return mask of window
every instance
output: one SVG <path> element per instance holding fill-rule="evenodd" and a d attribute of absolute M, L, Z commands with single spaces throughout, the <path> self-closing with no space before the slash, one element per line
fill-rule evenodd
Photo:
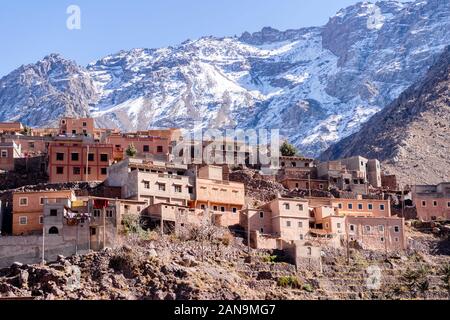
<path fill-rule="evenodd" d="M 56 160 L 59 161 L 64 161 L 64 153 L 56 153 Z"/>
<path fill-rule="evenodd" d="M 73 174 L 76 175 L 80 175 L 81 173 L 81 168 L 79 167 L 73 167 Z"/>
<path fill-rule="evenodd" d="M 373 204 L 368 204 L 368 210 L 373 210 Z"/>
<path fill-rule="evenodd" d="M 101 210 L 99 209 L 94 209 L 93 212 L 93 216 L 96 217 L 100 217 L 101 215 Z"/>
<path fill-rule="evenodd" d="M 339 209 L 342 209 L 343 207 L 342 203 L 339 203 L 338 206 Z"/>
<path fill-rule="evenodd" d="M 437 207 L 438 204 L 436 200 L 434 200 L 433 203 L 433 207 Z"/>
<path fill-rule="evenodd" d="M 383 211 L 385 210 L 385 205 L 384 204 L 380 204 L 380 210 Z"/>
<path fill-rule="evenodd" d="M 363 210 L 363 204 L 359 203 L 358 206 L 358 210 Z"/>
<path fill-rule="evenodd" d="M 299 188 L 299 183 L 295 183 L 295 187 L 298 188 Z"/>
<path fill-rule="evenodd" d="M 85 122 L 83 122 L 83 127 L 86 127 L 87 125 L 87 123 Z"/>
<path fill-rule="evenodd" d="M 88 156 L 88 161 L 91 162 L 95 161 L 95 159 L 94 161 L 95 157 L 94 153 L 89 153 Z"/>
<path fill-rule="evenodd" d="M 324 189 L 324 185 L 323 184 L 319 184 L 319 189 L 322 190 Z"/>
<path fill-rule="evenodd" d="M 143 152 L 149 152 L 150 150 L 150 149 L 149 145 L 144 145 L 143 148 Z"/>
<path fill-rule="evenodd" d="M 447 204 L 447 207 L 450 208 L 450 200 Z"/>
<path fill-rule="evenodd" d="M 422 207 L 426 207 L 426 202 L 424 199 L 422 202 Z"/>
<path fill-rule="evenodd" d="M 259 212 L 259 216 L 262 220 L 264 217 L 264 212 Z"/>
<path fill-rule="evenodd" d="M 44 224 L 44 216 L 39 216 L 39 224 L 42 224 L 40 225 Z"/>
<path fill-rule="evenodd" d="M 89 176 L 91 173 L 91 167 L 88 167 L 88 171 L 87 169 L 88 173 Z M 84 174 L 86 174 L 86 169 L 84 166 Z"/>
<path fill-rule="evenodd" d="M 399 238 L 397 237 L 395 237 L 394 240 L 395 242 L 399 242 Z"/>
<path fill-rule="evenodd" d="M 204 210 L 206 209 L 206 206 L 203 204 L 201 204 L 200 207 L 203 211 Z"/>
<path fill-rule="evenodd" d="M 299 237 L 300 240 L 303 240 L 304 238 L 303 234 L 300 234 Z"/>
<path fill-rule="evenodd" d="M 19 205 L 22 206 L 27 206 L 28 204 L 28 198 L 24 197 L 22 198 L 20 198 L 19 201 Z"/>
<path fill-rule="evenodd" d="M 144 181 L 143 184 L 144 184 L 144 188 L 146 189 L 150 189 L 150 182 L 148 181 Z"/>
<path fill-rule="evenodd" d="M 286 225 L 287 227 L 291 227 L 291 221 L 286 221 Z"/>
<path fill-rule="evenodd" d="M 340 229 L 341 227 L 341 223 L 337 223 L 337 228 Z"/>
<path fill-rule="evenodd" d="M 349 227 L 350 231 L 354 232 L 355 230 L 355 225 L 350 225 Z"/>
<path fill-rule="evenodd" d="M 162 153 L 163 151 L 163 146 L 157 146 L 157 153 Z"/>
<path fill-rule="evenodd" d="M 289 203 L 285 203 L 284 206 L 285 209 L 288 210 L 290 209 L 290 207 Z"/>
<path fill-rule="evenodd" d="M 348 209 L 351 210 L 353 209 L 353 204 L 352 203 L 348 203 Z"/>
<path fill-rule="evenodd" d="M 8 157 L 8 153 L 7 150 L 1 150 L 1 157 L 4 158 Z"/>
<path fill-rule="evenodd" d="M 383 225 L 379 225 L 378 228 L 379 232 L 383 232 L 384 230 L 384 226 Z"/>
<path fill-rule="evenodd" d="M 298 222 L 298 228 L 303 228 L 303 222 Z"/>
<path fill-rule="evenodd" d="M 264 233 L 264 228 L 261 228 L 260 231 L 260 233 Z"/>
<path fill-rule="evenodd" d="M 58 210 L 56 209 L 51 209 L 50 212 L 50 216 L 54 217 L 58 216 Z"/>
<path fill-rule="evenodd" d="M 103 162 L 108 162 L 108 154 L 101 154 L 100 157 L 100 161 Z"/>
<path fill-rule="evenodd" d="M 96 228 L 92 228 L 90 229 L 91 233 L 91 237 L 92 236 L 96 235 Z"/>
<path fill-rule="evenodd" d="M 329 224 L 327 223 L 325 223 L 325 228 L 328 229 L 329 228 Z"/>
<path fill-rule="evenodd" d="M 369 232 L 371 231 L 371 227 L 367 225 L 366 227 L 365 225 L 365 229 L 368 233 Z"/>
<path fill-rule="evenodd" d="M 217 206 L 213 206 L 213 211 L 218 211 L 218 207 Z"/>
<path fill-rule="evenodd" d="M 101 175 L 107 175 L 107 169 L 108 168 L 105 167 L 101 168 Z"/>
<path fill-rule="evenodd" d="M 72 130 L 72 134 L 77 134 L 77 131 L 76 130 Z"/>
<path fill-rule="evenodd" d="M 27 222 L 28 220 L 26 216 L 23 216 L 19 217 L 19 224 L 22 225 L 27 225 Z"/>
<path fill-rule="evenodd" d="M 399 226 L 394 226 L 394 230 L 397 234 L 398 233 L 400 229 Z"/>
<path fill-rule="evenodd" d="M 113 216 L 113 211 L 115 210 L 111 209 L 107 209 L 106 212 L 106 217 L 108 218 L 112 218 Z"/>
<path fill-rule="evenodd" d="M 384 242 L 384 237 L 381 237 L 380 240 L 382 242 Z"/>
<path fill-rule="evenodd" d="M 34 149 L 35 145 L 35 143 L 33 142 L 29 142 L 28 144 L 30 149 Z"/>
<path fill-rule="evenodd" d="M 161 183 L 158 183 L 158 190 L 161 191 L 166 191 L 166 185 Z"/>
<path fill-rule="evenodd" d="M 221 208 L 221 212 L 225 212 L 225 207 L 222 206 Z"/>
<path fill-rule="evenodd" d="M 304 207 L 303 208 L 303 204 L 300 204 L 298 205 L 299 211 L 303 211 Z"/>
<path fill-rule="evenodd" d="M 59 233 L 59 232 L 58 228 L 53 226 L 53 228 L 52 226 L 49 230 L 49 234 L 56 235 L 60 234 Z"/>
<path fill-rule="evenodd" d="M 193 194 L 194 190 L 193 187 L 188 187 L 188 192 L 189 194 Z"/>
<path fill-rule="evenodd" d="M 232 213 L 236 214 L 237 212 L 237 208 L 233 207 L 232 209 Z"/>
<path fill-rule="evenodd" d="M 79 161 L 79 153 L 71 153 L 71 160 L 74 161 Z"/>
<path fill-rule="evenodd" d="M 64 174 L 64 167 L 56 167 L 56 174 L 60 175 L 63 174 Z"/>
<path fill-rule="evenodd" d="M 45 201 L 46 197 L 40 197 L 40 205 L 44 205 L 45 203 Z"/>
<path fill-rule="evenodd" d="M 178 185 L 174 185 L 174 191 L 177 193 L 181 193 L 182 191 L 182 186 Z"/>

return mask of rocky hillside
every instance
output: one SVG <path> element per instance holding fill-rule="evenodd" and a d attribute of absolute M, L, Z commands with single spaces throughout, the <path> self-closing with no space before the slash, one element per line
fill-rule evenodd
<path fill-rule="evenodd" d="M 423 75 L 434 60 L 450 42 L 450 2 L 439 0 L 418 1 L 412 2 L 383 1 L 372 4 L 365 1 L 341 10 L 324 26 L 282 31 L 267 27 L 253 34 L 246 32 L 241 36 L 224 38 L 206 37 L 196 40 L 189 40 L 177 46 L 157 49 L 136 49 L 111 55 L 92 63 L 85 69 L 52 55 L 37 64 L 21 68 L 0 80 L 0 120 L 20 120 L 32 125 L 45 124 L 54 120 L 62 113 L 82 115 L 90 111 L 101 126 L 113 126 L 128 130 L 143 129 L 153 126 L 191 128 L 197 120 L 205 127 L 275 128 L 297 145 L 305 155 L 316 155 L 333 143 L 357 131 L 361 124 L 391 101 Z"/>
<path fill-rule="evenodd" d="M 387 254 L 351 249 L 348 265 L 345 250 L 324 249 L 323 272 L 301 268 L 297 273 L 293 265 L 283 262 L 283 257 L 264 252 L 253 252 L 250 259 L 245 248 L 237 239 L 202 245 L 198 242 L 166 237 L 161 239 L 157 238 L 150 240 L 134 240 L 116 248 L 69 258 L 62 257 L 46 265 L 24 265 L 17 263 L 0 271 L 0 298 L 21 298 L 55 300 L 90 300 L 95 299 L 110 300 L 184 300 L 213 299 L 224 300 L 263 299 L 267 300 L 316 299 L 448 299 L 449 257 L 428 253 L 429 246 L 420 247 L 420 252 L 414 250 L 406 254 L 391 253 Z M 367 289 L 368 266 L 379 266 L 381 271 L 380 288 Z M 438 242 L 433 236 L 429 236 L 422 244 Z"/>
<path fill-rule="evenodd" d="M 51 124 L 64 115 L 73 116 L 85 116 L 89 114 L 89 107 L 96 99 L 96 92 L 89 74 L 74 62 L 66 60 L 55 54 L 51 54 L 35 64 L 23 66 L 0 80 L 0 120 L 19 121 L 31 126 L 38 126 L 44 124 Z"/>
<path fill-rule="evenodd" d="M 352 135 L 333 146 L 323 153 L 322 159 L 333 159 L 357 155 L 377 158 L 383 161 L 383 165 L 389 172 L 397 174 L 404 183 L 433 184 L 450 180 L 450 47 L 447 47 L 444 52 L 431 68 L 423 79 L 408 89 L 396 100 L 382 111 L 371 118 L 358 133 Z"/>

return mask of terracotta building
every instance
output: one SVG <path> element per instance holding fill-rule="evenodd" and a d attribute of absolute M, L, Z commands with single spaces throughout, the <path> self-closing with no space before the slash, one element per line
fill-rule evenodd
<path fill-rule="evenodd" d="M 108 186 L 122 187 L 122 198 L 127 199 L 132 199 L 141 201 L 145 201 L 150 205 L 161 203 L 166 203 L 187 206 L 190 200 L 194 199 L 194 178 L 188 174 L 186 165 L 174 164 L 163 162 L 152 161 L 141 159 L 128 158 L 116 164 L 115 164 L 108 169 L 108 178 L 106 182 Z"/>
<path fill-rule="evenodd" d="M 19 122 L 0 122 L 0 134 L 8 134 L 12 135 L 21 133 L 24 130 L 24 126 Z"/>
<path fill-rule="evenodd" d="M 21 147 L 20 143 L 19 145 L 14 142 L 0 142 L 0 170 L 9 171 L 14 171 L 15 165 L 15 160 L 16 158 L 20 158 L 22 155 Z"/>
<path fill-rule="evenodd" d="M 190 206 L 193 208 L 208 211 L 212 216 L 213 222 L 217 225 L 225 227 L 233 226 L 239 224 L 239 211 L 245 206 L 245 189 L 243 183 L 227 181 L 222 180 L 223 174 L 223 170 L 221 166 L 204 166 L 198 170 L 198 176 L 195 180 L 195 197 Z"/>
<path fill-rule="evenodd" d="M 49 146 L 49 165 L 48 170 L 50 183 L 59 183 L 79 181 L 104 181 L 107 177 L 107 169 L 112 163 L 113 149 L 112 145 L 96 143 L 90 139 L 76 138 L 56 138 Z"/>
<path fill-rule="evenodd" d="M 421 185 L 413 186 L 412 191 L 412 198 L 417 211 L 417 215 L 420 220 L 425 221 L 437 220 L 439 219 L 446 220 L 450 219 L 450 181 L 445 183 L 441 183 L 437 185 Z"/>
<path fill-rule="evenodd" d="M 60 120 L 59 134 L 63 135 L 74 136 L 80 135 L 94 137 L 94 131 L 95 127 L 93 118 L 75 118 L 65 117 Z"/>
<path fill-rule="evenodd" d="M 73 191 L 69 190 L 62 190 L 58 191 L 46 191 L 24 192 L 13 192 L 13 210 L 12 229 L 13 235 L 23 235 L 43 232 L 42 231 L 43 225 L 43 213 L 45 204 L 49 203 L 53 203 L 64 200 L 71 200 L 75 198 Z"/>

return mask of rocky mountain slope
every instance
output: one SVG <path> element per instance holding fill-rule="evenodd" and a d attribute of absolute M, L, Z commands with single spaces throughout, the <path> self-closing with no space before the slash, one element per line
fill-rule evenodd
<path fill-rule="evenodd" d="M 409 88 L 395 101 L 368 121 L 359 132 L 348 137 L 330 148 L 322 154 L 322 159 L 335 159 L 359 154 L 380 159 L 385 167 L 391 172 L 397 174 L 404 183 L 414 183 L 433 184 L 450 180 L 450 45 L 431 68 L 423 79 Z"/>
<path fill-rule="evenodd" d="M 294 265 L 279 261 L 272 263 L 273 258 L 282 260 L 283 256 L 274 256 L 267 252 L 253 252 L 250 259 L 246 247 L 236 239 L 229 242 L 204 246 L 203 252 L 195 241 L 184 241 L 171 237 L 149 241 L 128 241 L 124 246 L 67 258 L 63 257 L 46 265 L 23 265 L 15 262 L 10 268 L 0 269 L 0 299 L 22 298 L 44 300 L 207 300 L 238 300 L 361 299 L 448 299 L 448 256 L 429 252 L 430 248 L 440 241 L 432 236 L 414 236 L 414 243 L 421 243 L 420 251 L 414 249 L 406 254 L 365 251 L 351 249 L 348 265 L 345 250 L 324 249 L 323 272 L 302 267 L 297 273 Z M 368 266 L 378 266 L 381 270 L 380 287 L 368 289 Z"/>
<path fill-rule="evenodd" d="M 192 128 L 197 120 L 204 127 L 235 128 L 277 128 L 307 155 L 316 155 L 333 143 L 357 131 L 362 123 L 390 102 L 425 73 L 427 69 L 450 41 L 450 2 L 439 0 L 417 1 L 408 3 L 392 1 L 356 4 L 340 11 L 324 26 L 283 31 L 267 28 L 252 34 L 246 32 L 240 37 L 205 37 L 198 40 L 189 40 L 177 46 L 157 49 L 136 49 L 111 55 L 90 64 L 84 69 L 53 55 L 34 65 L 23 67 L 0 80 L 0 120 L 19 120 L 32 124 L 45 124 L 61 113 L 91 113 L 101 126 L 115 126 L 126 130 L 143 129 L 154 126 Z M 40 73 L 32 71 L 41 65 L 53 65 L 47 61 L 59 61 L 58 66 Z M 47 112 L 35 118 L 34 111 L 42 110 L 44 104 Z"/>

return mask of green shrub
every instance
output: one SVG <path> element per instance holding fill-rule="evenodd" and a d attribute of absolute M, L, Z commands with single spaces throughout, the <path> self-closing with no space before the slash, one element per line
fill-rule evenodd
<path fill-rule="evenodd" d="M 314 291 L 313 286 L 312 288 L 311 284 L 307 283 L 305 283 L 302 288 L 305 291 L 310 292 L 310 293 Z"/>
<path fill-rule="evenodd" d="M 283 276 L 278 279 L 278 286 L 286 288 L 300 289 L 302 286 L 299 279 L 297 277 L 293 276 Z"/>
<path fill-rule="evenodd" d="M 263 261 L 267 263 L 275 263 L 277 260 L 279 258 L 275 255 L 268 255 L 263 257 Z"/>

